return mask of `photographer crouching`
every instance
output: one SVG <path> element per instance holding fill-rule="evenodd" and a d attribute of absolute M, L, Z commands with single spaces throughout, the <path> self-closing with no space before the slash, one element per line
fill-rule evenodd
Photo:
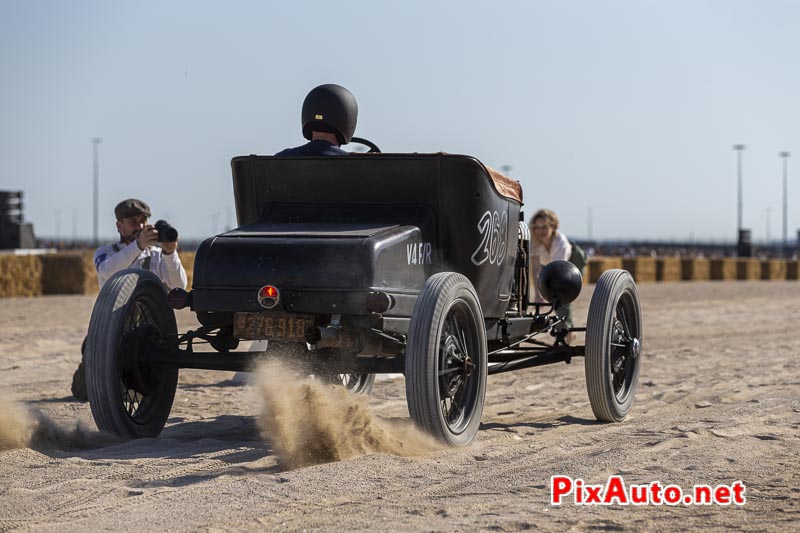
<path fill-rule="evenodd" d="M 122 270 L 133 268 L 148 270 L 160 278 L 168 290 L 175 288 L 186 288 L 187 276 L 177 253 L 178 241 L 178 231 L 162 219 L 152 225 L 147 222 L 151 214 L 149 206 L 143 201 L 136 199 L 126 199 L 115 206 L 116 226 L 120 236 L 119 242 L 99 247 L 94 254 L 94 259 L 100 290 L 110 277 Z M 84 363 L 86 339 L 84 339 L 81 350 L 82 356 L 81 361 L 73 376 L 72 385 L 72 394 L 79 401 L 88 401 L 85 380 L 85 367 Z"/>

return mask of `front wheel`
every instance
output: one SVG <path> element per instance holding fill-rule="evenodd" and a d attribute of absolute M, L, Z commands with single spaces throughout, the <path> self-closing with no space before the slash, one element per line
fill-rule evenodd
<path fill-rule="evenodd" d="M 484 402 L 488 365 L 485 325 L 480 304 L 473 286 L 467 278 L 457 273 L 446 272 L 433 275 L 427 281 L 417 300 L 411 316 L 405 366 L 407 402 L 410 415 L 418 426 L 449 445 L 464 446 L 473 442 L 479 428 Z"/>
<path fill-rule="evenodd" d="M 92 313 L 86 345 L 86 384 L 91 410 L 98 429 L 126 438 L 156 437 L 162 431 L 170 412 L 177 386 L 178 368 L 158 367 L 140 362 L 140 355 L 169 347 L 177 338 L 177 328 L 174 313 L 169 306 L 165 289 L 159 278 L 149 271 L 132 269 L 120 272 L 111 278 L 100 291 Z"/>
<path fill-rule="evenodd" d="M 604 272 L 599 279 L 590 303 L 587 321 L 585 355 L 585 371 L 588 395 L 593 412 L 599 421 L 620 422 L 625 419 L 632 405 L 637 387 L 642 355 L 642 318 L 638 292 L 632 276 L 625 270 L 615 269 Z"/>

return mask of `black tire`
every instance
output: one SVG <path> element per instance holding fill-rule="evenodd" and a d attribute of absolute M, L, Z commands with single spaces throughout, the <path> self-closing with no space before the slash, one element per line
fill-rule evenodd
<path fill-rule="evenodd" d="M 427 281 L 416 302 L 411 318 L 405 364 L 406 392 L 410 416 L 420 428 L 451 446 L 465 446 L 473 441 L 479 428 L 484 402 L 488 365 L 485 325 L 480 303 L 472 285 L 466 277 L 456 273 L 446 272 L 433 275 Z"/>
<path fill-rule="evenodd" d="M 585 372 L 588 394 L 592 409 L 598 421 L 619 422 L 625 419 L 632 406 L 637 388 L 642 356 L 642 322 L 639 295 L 632 276 L 625 270 L 615 269 L 604 272 L 599 279 L 593 294 L 588 313 L 585 349 Z"/>
<path fill-rule="evenodd" d="M 177 328 L 174 313 L 168 304 L 165 288 L 159 278 L 149 271 L 138 269 L 129 269 L 116 274 L 105 284 L 99 294 L 92 313 L 86 345 L 86 384 L 92 414 L 99 429 L 125 438 L 157 437 L 165 425 L 172 406 L 177 385 L 178 368 L 145 365 L 137 361 L 137 354 L 158 342 L 165 343 L 174 342 L 177 337 Z"/>

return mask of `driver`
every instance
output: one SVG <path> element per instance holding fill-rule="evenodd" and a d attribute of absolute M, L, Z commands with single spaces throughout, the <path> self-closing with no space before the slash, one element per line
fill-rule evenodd
<path fill-rule="evenodd" d="M 185 288 L 187 284 L 187 276 L 177 252 L 178 242 L 158 242 L 158 232 L 153 225 L 147 223 L 151 214 L 149 206 L 143 201 L 131 198 L 122 201 L 115 207 L 116 225 L 120 238 L 118 243 L 102 246 L 94 253 L 94 261 L 100 290 L 111 276 L 122 270 L 133 268 L 149 270 L 159 277 L 168 289 Z M 74 374 L 71 389 L 74 397 L 80 401 L 88 401 L 85 382 L 85 354 L 86 338 L 81 347 L 82 359 Z"/>
<path fill-rule="evenodd" d="M 349 143 L 354 135 L 357 121 L 358 110 L 356 100 L 352 93 L 344 87 L 334 84 L 325 84 L 312 89 L 304 99 L 301 115 L 303 136 L 310 141 L 304 145 L 293 148 L 288 148 L 278 152 L 275 156 L 336 156 L 349 154 L 339 147 Z"/>

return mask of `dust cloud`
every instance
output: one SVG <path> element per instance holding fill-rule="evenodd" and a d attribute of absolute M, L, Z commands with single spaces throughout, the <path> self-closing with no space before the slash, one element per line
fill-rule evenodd
<path fill-rule="evenodd" d="M 42 413 L 30 409 L 19 403 L 0 398 L 0 451 L 21 448 L 68 448 L 91 449 L 110 445 L 119 442 L 118 438 L 108 434 L 90 430 L 78 424 L 72 429 L 67 429 L 56 424 Z"/>
<path fill-rule="evenodd" d="M 305 376 L 273 361 L 262 365 L 257 371 L 256 388 L 264 404 L 258 419 L 258 426 L 262 437 L 270 443 L 281 465 L 291 469 L 317 464 L 339 461 L 373 453 L 385 453 L 406 457 L 414 456 L 442 448 L 441 444 L 416 428 L 410 420 L 381 418 L 373 414 L 369 408 L 365 397 L 348 393 L 343 387 L 324 383 Z"/>
<path fill-rule="evenodd" d="M 36 428 L 36 422 L 35 418 L 30 411 L 18 403 L 0 398 L 0 451 L 19 448 L 24 448 L 29 446 L 34 432 Z"/>

